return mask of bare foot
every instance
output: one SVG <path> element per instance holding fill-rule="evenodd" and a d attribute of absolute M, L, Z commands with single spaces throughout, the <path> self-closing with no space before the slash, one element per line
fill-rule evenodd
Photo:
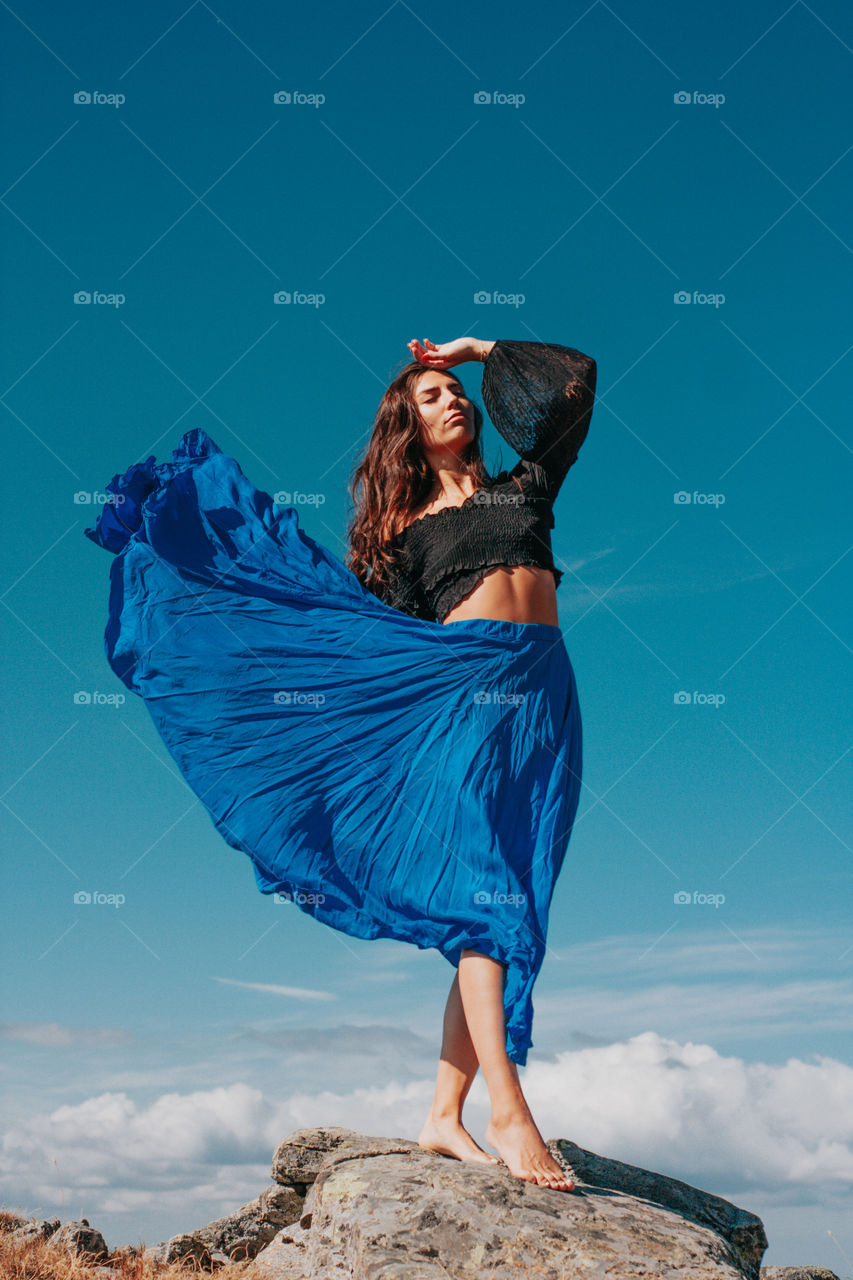
<path fill-rule="evenodd" d="M 486 1131 L 486 1141 L 500 1152 L 510 1172 L 523 1179 L 548 1188 L 565 1191 L 572 1191 L 576 1184 L 565 1172 L 551 1154 L 532 1119 L 521 1116 L 504 1123 L 491 1122 Z"/>
<path fill-rule="evenodd" d="M 444 1118 L 435 1118 L 430 1115 L 425 1123 L 418 1140 L 419 1145 L 435 1152 L 462 1160 L 491 1164 L 502 1162 L 482 1149 L 459 1121 L 450 1117 Z"/>

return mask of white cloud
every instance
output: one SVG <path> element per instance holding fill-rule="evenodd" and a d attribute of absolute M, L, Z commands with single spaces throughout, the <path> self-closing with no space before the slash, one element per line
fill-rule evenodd
<path fill-rule="evenodd" d="M 798 1187 L 809 1202 L 821 1188 L 853 1183 L 853 1067 L 820 1054 L 812 1064 L 790 1057 L 784 1064 L 748 1063 L 738 1057 L 721 1055 L 709 1045 L 668 1039 L 649 1031 L 620 1043 L 559 1054 L 555 1063 L 534 1062 L 525 1075 L 525 1089 L 541 1129 L 549 1136 L 566 1136 L 586 1148 L 704 1185 L 740 1185 L 765 1191 Z"/>

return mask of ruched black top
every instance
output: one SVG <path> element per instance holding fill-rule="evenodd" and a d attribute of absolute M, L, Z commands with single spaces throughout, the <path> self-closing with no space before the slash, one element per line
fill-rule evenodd
<path fill-rule="evenodd" d="M 460 504 L 417 518 L 390 540 L 396 563 L 383 597 L 389 605 L 418 617 L 439 622 L 496 566 L 532 565 L 552 570 L 557 587 L 563 576 L 553 563 L 550 532 L 554 524 L 552 504 L 587 434 L 595 395 L 596 362 L 577 350 L 563 345 L 504 339 L 495 342 L 484 364 L 481 398 L 498 432 L 522 458 L 511 471 L 503 471 Z"/>

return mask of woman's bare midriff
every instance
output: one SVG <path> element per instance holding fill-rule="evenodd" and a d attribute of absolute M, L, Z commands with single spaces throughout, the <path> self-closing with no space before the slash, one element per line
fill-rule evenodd
<path fill-rule="evenodd" d="M 552 571 L 534 566 L 499 566 L 488 571 L 468 595 L 461 600 L 444 618 L 444 623 L 474 619 L 491 619 L 522 623 L 537 623 L 558 626 L 555 579 Z"/>

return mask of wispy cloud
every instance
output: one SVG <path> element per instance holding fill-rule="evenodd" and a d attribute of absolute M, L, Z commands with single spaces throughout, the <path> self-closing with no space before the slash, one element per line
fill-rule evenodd
<path fill-rule="evenodd" d="M 683 560 L 667 558 L 661 565 L 658 579 L 610 583 L 619 577 L 619 570 L 613 567 L 611 580 L 596 580 L 596 575 L 584 572 L 620 551 L 618 546 L 608 546 L 566 559 L 560 558 L 558 540 L 554 541 L 555 565 L 565 573 L 557 597 L 559 607 L 569 612 L 587 610 L 601 598 L 612 604 L 618 599 L 632 601 L 679 599 L 726 591 L 752 582 L 775 580 L 773 572 L 759 565 L 750 557 L 734 572 L 724 573 L 723 566 L 709 561 L 702 573 L 686 572 Z M 791 580 L 799 570 L 814 568 L 814 557 L 806 555 L 799 557 L 789 557 L 784 565 L 773 565 L 784 580 Z M 777 582 L 781 598 L 784 593 L 782 586 Z"/>
<path fill-rule="evenodd" d="M 662 939 L 649 931 L 619 935 L 565 946 L 552 930 L 553 954 L 547 959 L 535 998 L 535 1041 L 540 1053 L 546 1044 L 554 1051 L 580 1043 L 575 1036 L 627 1037 L 649 1028 L 679 1038 L 760 1040 L 789 1033 L 837 1032 L 846 1036 L 853 1025 L 853 976 L 837 964 L 850 941 L 842 929 L 768 926 L 740 927 L 737 938 L 721 932 L 716 938 L 705 929 L 690 929 L 685 925 Z"/>
<path fill-rule="evenodd" d="M 696 982 L 692 984 L 674 982 L 615 988 L 568 983 L 563 990 L 550 989 L 536 996 L 535 1043 L 540 1054 L 547 1046 L 554 1052 L 574 1042 L 574 1031 L 615 1038 L 629 1036 L 650 1025 L 665 1033 L 716 1040 L 760 1041 L 781 1035 L 831 1033 L 848 1036 L 853 1020 L 853 982 L 847 979 L 817 979 L 774 984 L 765 982 L 733 983 Z"/>
<path fill-rule="evenodd" d="M 303 1000 L 322 1001 L 332 1001 L 338 998 L 336 994 L 326 991 L 293 987 L 281 985 L 256 983 L 225 978 L 214 977 L 214 981 L 229 985 L 261 992 Z"/>
<path fill-rule="evenodd" d="M 84 1046 L 88 1047 L 120 1045 L 132 1042 L 135 1038 L 127 1029 L 119 1027 L 76 1027 L 56 1022 L 35 1022 L 20 1021 L 0 1023 L 0 1038 L 46 1047 Z"/>
<path fill-rule="evenodd" d="M 664 937 L 651 930 L 609 935 L 567 946 L 554 942 L 561 956 L 570 963 L 573 976 L 623 979 L 627 976 L 641 984 L 661 975 L 669 979 L 677 973 L 678 980 L 687 983 L 714 975 L 754 976 L 758 964 L 762 975 L 800 976 L 809 971 L 825 973 L 828 961 L 834 971 L 842 952 L 850 949 L 850 932 L 837 928 L 762 924 L 739 927 L 735 936 L 722 931 L 711 933 L 706 926 L 692 927 L 686 922 Z M 690 912 L 705 908 L 682 907 L 685 922 Z M 551 934 L 556 939 L 559 922 L 552 923 Z"/>

